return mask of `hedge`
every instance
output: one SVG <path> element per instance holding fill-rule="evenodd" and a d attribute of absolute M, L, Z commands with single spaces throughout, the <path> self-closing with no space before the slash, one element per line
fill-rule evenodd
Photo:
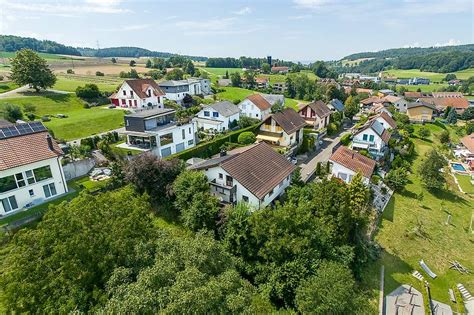
<path fill-rule="evenodd" d="M 210 141 L 201 143 L 189 149 L 180 152 L 170 156 L 165 159 L 179 158 L 177 159 L 187 160 L 194 157 L 206 159 L 220 152 L 221 148 L 226 142 L 237 143 L 239 135 L 243 132 L 249 131 L 254 132 L 259 129 L 261 123 L 242 129 L 234 131 Z"/>

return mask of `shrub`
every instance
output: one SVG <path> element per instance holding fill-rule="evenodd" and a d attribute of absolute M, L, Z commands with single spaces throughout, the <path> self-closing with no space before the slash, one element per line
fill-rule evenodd
<path fill-rule="evenodd" d="M 133 60 L 131 60 L 129 64 L 132 68 L 133 67 L 136 65 L 136 62 Z"/>
<path fill-rule="evenodd" d="M 422 139 L 424 139 L 428 138 L 431 134 L 430 130 L 426 127 L 424 126 L 419 129 L 418 134 Z"/>
<path fill-rule="evenodd" d="M 446 130 L 444 131 L 440 134 L 439 139 L 441 143 L 445 144 L 450 142 L 450 136 L 449 131 Z"/>
<path fill-rule="evenodd" d="M 0 80 L 1 82 L 4 78 L 4 76 L 2 75 L 0 75 Z"/>
<path fill-rule="evenodd" d="M 392 169 L 394 170 L 389 171 L 385 178 L 385 183 L 392 189 L 396 191 L 402 191 L 407 183 L 408 181 L 408 174 L 406 170 L 402 167 L 403 168 Z"/>
<path fill-rule="evenodd" d="M 8 104 L 7 104 L 4 109 L 4 118 L 9 121 L 13 123 L 23 118 L 23 113 L 20 107 L 16 105 Z"/>
<path fill-rule="evenodd" d="M 346 134 L 342 137 L 341 138 L 340 142 L 343 144 L 341 145 L 348 146 L 351 141 L 351 134 L 349 133 L 350 134 Z"/>
<path fill-rule="evenodd" d="M 51 120 L 48 116 L 42 116 L 41 119 L 43 122 L 47 122 Z"/>
<path fill-rule="evenodd" d="M 99 71 L 96 71 L 95 75 L 96 73 L 96 76 L 104 76 L 104 73 Z"/>
<path fill-rule="evenodd" d="M 71 69 L 67 69 L 66 73 L 69 74 L 74 74 L 75 72 Z"/>
<path fill-rule="evenodd" d="M 95 84 L 86 84 L 85 86 L 81 87 L 77 87 L 76 91 L 76 95 L 81 98 L 86 99 L 91 99 L 99 97 L 101 94 L 99 89 L 97 85 Z"/>
<path fill-rule="evenodd" d="M 27 113 L 26 115 L 30 121 L 33 121 L 35 119 L 35 115 L 32 113 Z"/>
<path fill-rule="evenodd" d="M 255 142 L 256 141 L 256 137 L 253 132 L 249 131 L 245 131 L 247 132 L 242 132 L 238 137 L 238 143 L 243 144 L 251 144 Z"/>
<path fill-rule="evenodd" d="M 36 106 L 31 104 L 25 104 L 23 107 L 24 112 L 31 113 L 36 112 Z"/>

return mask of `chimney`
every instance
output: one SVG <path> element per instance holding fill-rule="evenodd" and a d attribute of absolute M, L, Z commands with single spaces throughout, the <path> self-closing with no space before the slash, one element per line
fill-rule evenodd
<path fill-rule="evenodd" d="M 53 141 L 51 136 L 48 134 L 46 137 L 46 138 L 48 145 L 49 149 L 52 151 L 54 151 Z"/>

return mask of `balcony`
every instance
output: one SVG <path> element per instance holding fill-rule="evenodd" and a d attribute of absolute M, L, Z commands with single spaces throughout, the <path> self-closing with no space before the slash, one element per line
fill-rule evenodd
<path fill-rule="evenodd" d="M 211 186 L 211 193 L 217 197 L 221 202 L 222 203 L 228 203 L 233 204 L 237 201 L 236 198 L 236 191 L 237 187 L 236 185 L 232 186 L 232 182 L 228 181 L 224 184 L 217 183 L 216 179 L 214 179 L 209 182 Z"/>

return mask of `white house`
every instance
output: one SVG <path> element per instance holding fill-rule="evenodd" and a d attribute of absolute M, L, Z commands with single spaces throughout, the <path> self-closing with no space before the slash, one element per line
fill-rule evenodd
<path fill-rule="evenodd" d="M 155 81 L 151 79 L 133 79 L 129 80 L 125 80 L 117 92 L 113 94 L 109 97 L 113 105 L 128 108 L 146 108 L 155 107 L 162 108 L 164 107 L 163 103 L 165 94 L 163 92 Z"/>
<path fill-rule="evenodd" d="M 397 111 L 405 113 L 407 110 L 408 101 L 406 100 L 402 97 L 392 95 L 388 95 L 383 98 L 384 102 L 387 102 L 393 105 Z"/>
<path fill-rule="evenodd" d="M 222 101 L 207 106 L 202 109 L 196 116 L 194 120 L 197 124 L 197 129 L 210 130 L 214 130 L 220 132 L 227 130 L 231 128 L 231 124 L 235 123 L 239 120 L 240 116 L 240 111 L 239 107 L 228 101 Z"/>
<path fill-rule="evenodd" d="M 303 130 L 306 124 L 305 120 L 299 116 L 297 112 L 290 108 L 288 108 L 280 112 L 275 113 L 267 117 L 262 124 L 256 138 L 258 142 L 264 141 L 270 144 L 285 147 L 291 147 L 298 146 L 303 141 Z"/>
<path fill-rule="evenodd" d="M 353 177 L 358 173 L 362 175 L 364 183 L 368 185 L 370 183 L 370 179 L 374 171 L 376 165 L 375 161 L 359 153 L 344 146 L 340 146 L 332 155 L 329 160 L 332 165 L 332 176 L 336 177 L 341 179 L 347 183 L 351 182 Z"/>
<path fill-rule="evenodd" d="M 370 120 L 361 128 L 355 133 L 353 137 L 352 148 L 357 150 L 358 149 L 362 149 L 367 150 L 372 157 L 376 160 L 381 159 L 385 154 L 388 147 L 388 143 L 391 136 L 391 133 L 377 120 Z"/>
<path fill-rule="evenodd" d="M 308 104 L 304 104 L 300 105 L 298 113 L 305 121 L 308 125 L 312 126 L 316 130 L 321 130 L 327 127 L 328 123 L 329 124 L 331 112 L 330 108 L 329 108 L 323 101 L 319 100 Z"/>
<path fill-rule="evenodd" d="M 296 167 L 284 157 L 272 149 L 272 147 L 265 143 L 258 143 L 260 144 L 250 146 L 232 155 L 228 155 L 222 156 L 193 165 L 188 169 L 204 171 L 209 181 L 211 188 L 211 192 L 219 198 L 224 203 L 248 202 L 255 209 L 262 208 L 270 204 L 277 198 L 282 195 L 291 182 L 291 175 Z"/>
<path fill-rule="evenodd" d="M 127 137 L 127 142 L 118 146 L 125 149 L 129 148 L 150 151 L 161 158 L 177 153 L 195 146 L 197 141 L 196 131 L 197 133 L 196 123 L 192 122 L 178 122 L 175 116 L 176 110 L 167 108 L 161 109 L 144 110 L 133 114 L 125 115 L 125 132 L 122 133 Z"/>
<path fill-rule="evenodd" d="M 376 120 L 380 123 L 381 123 L 384 128 L 387 129 L 396 129 L 397 126 L 395 121 L 392 117 L 390 113 L 385 111 L 381 111 L 381 112 L 369 118 L 371 120 Z"/>
<path fill-rule="evenodd" d="M 241 115 L 262 120 L 270 114 L 271 110 L 272 104 L 268 101 L 260 94 L 254 94 L 249 96 L 241 102 L 240 102 L 238 106 L 241 111 Z"/>
<path fill-rule="evenodd" d="M 68 190 L 63 170 L 61 164 L 62 151 L 53 140 L 41 122 L 32 122 L 13 125 L 6 127 L 0 128 L 0 216 L 8 215 L 25 208 L 42 203 L 56 196 L 66 193 Z"/>
<path fill-rule="evenodd" d="M 172 80 L 160 82 L 159 86 L 165 94 L 167 99 L 175 101 L 178 103 L 182 102 L 186 95 L 194 96 L 195 95 L 206 95 L 210 94 L 210 79 L 192 78 L 184 80 Z"/>

